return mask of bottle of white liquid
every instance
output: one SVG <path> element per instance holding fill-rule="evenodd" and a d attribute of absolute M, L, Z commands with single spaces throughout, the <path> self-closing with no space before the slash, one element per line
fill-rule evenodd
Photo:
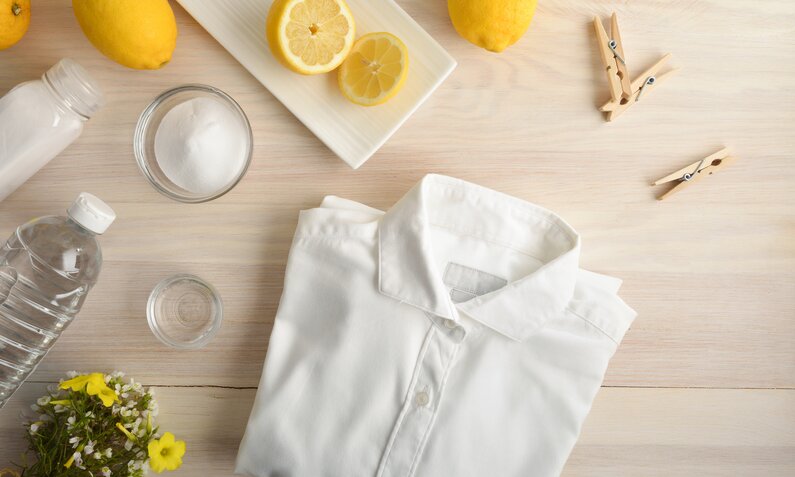
<path fill-rule="evenodd" d="M 81 134 L 84 124 L 103 104 L 102 93 L 96 83 L 80 65 L 69 59 L 62 59 L 45 73 L 41 79 L 23 83 L 15 87 L 0 99 L 0 202 L 4 199 L 68 146 Z"/>
<path fill-rule="evenodd" d="M 96 284 L 102 264 L 102 255 L 97 235 L 104 233 L 116 217 L 114 211 L 100 199 L 88 193 L 82 193 L 69 208 L 66 216 L 51 216 L 39 218 L 19 226 L 0 250 L 0 408 L 29 375 L 80 310 L 90 289 Z"/>

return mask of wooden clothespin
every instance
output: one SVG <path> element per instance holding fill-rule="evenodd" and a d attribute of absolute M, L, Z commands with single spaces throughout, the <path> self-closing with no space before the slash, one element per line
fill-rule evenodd
<path fill-rule="evenodd" d="M 671 56 L 671 54 L 666 54 L 655 64 L 644 72 L 631 83 L 631 92 L 629 98 L 618 101 L 610 100 L 601 107 L 600 110 L 608 113 L 607 120 L 611 121 L 621 114 L 634 104 L 638 102 L 642 95 L 645 96 L 678 70 L 673 69 L 661 75 L 658 73 Z"/>
<path fill-rule="evenodd" d="M 654 186 L 669 182 L 679 181 L 674 187 L 658 197 L 658 200 L 663 200 L 669 196 L 683 189 L 729 165 L 737 159 L 729 154 L 728 148 L 725 148 L 705 158 L 691 164 L 656 181 L 652 185 Z"/>
<path fill-rule="evenodd" d="M 626 65 L 626 57 L 624 52 L 617 20 L 617 15 L 613 13 L 611 19 L 611 35 L 608 36 L 603 25 L 601 20 L 597 17 L 594 18 L 594 25 L 599 49 L 603 64 L 604 64 L 612 99 L 614 101 L 619 102 L 623 99 L 629 99 L 632 92 Z"/>
<path fill-rule="evenodd" d="M 616 14 L 614 12 L 611 18 L 611 33 L 612 37 L 608 37 L 599 17 L 594 18 L 594 24 L 601 58 L 606 70 L 611 94 L 611 99 L 601 107 L 600 111 L 607 112 L 607 120 L 611 121 L 620 115 L 656 87 L 677 70 L 672 70 L 660 75 L 659 71 L 672 56 L 667 54 L 651 67 L 630 83 L 627 70 L 626 59 L 618 27 Z"/>

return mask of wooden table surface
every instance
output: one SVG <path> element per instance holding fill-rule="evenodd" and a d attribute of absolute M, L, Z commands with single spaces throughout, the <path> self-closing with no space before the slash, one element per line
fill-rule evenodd
<path fill-rule="evenodd" d="M 158 390 L 162 425 L 189 442 L 184 467 L 174 475 L 229 476 L 255 392 L 282 286 L 285 263 L 299 210 L 316 206 L 328 193 L 387 209 L 427 172 L 453 175 L 542 205 L 564 216 L 583 235 L 583 267 L 625 279 L 621 295 L 640 314 L 614 358 L 579 441 L 565 469 L 564 476 L 795 475 L 795 4 L 791 0 L 541 1 L 530 31 L 519 43 L 499 56 L 478 49 L 458 37 L 449 21 L 444 0 L 399 0 L 400 5 L 457 59 L 460 66 L 419 111 L 359 171 L 353 171 L 327 149 L 178 5 L 173 4 L 181 32 L 173 61 L 161 71 L 143 72 L 124 69 L 99 54 L 82 35 L 66 0 L 36 0 L 30 32 L 17 46 L 0 53 L 0 92 L 38 76 L 61 57 L 70 56 L 89 68 L 105 88 L 109 102 L 88 124 L 81 138 L 0 205 L 0 236 L 31 217 L 62 212 L 79 191 L 91 191 L 111 203 L 120 217 L 102 240 L 105 262 L 102 278 L 81 313 L 29 381 L 0 413 L 0 465 L 17 460 L 23 446 L 20 413 L 67 370 L 121 370 Z M 239 101 L 252 122 L 256 147 L 252 168 L 234 191 L 211 203 L 191 206 L 172 202 L 152 189 L 137 169 L 130 144 L 138 114 L 159 91 L 184 83 L 206 83 L 223 89 Z M 144 303 L 156 282 L 176 272 L 196 273 L 216 285 L 225 300 L 225 320 L 219 335 L 204 350 L 173 351 L 158 342 L 147 327 Z M 591 19 L 617 10 L 631 73 L 640 71 L 668 51 L 680 73 L 611 124 L 595 108 L 609 96 L 594 44 Z M 724 145 L 731 147 L 739 162 L 667 201 L 657 203 L 650 181 L 712 153 Z"/>

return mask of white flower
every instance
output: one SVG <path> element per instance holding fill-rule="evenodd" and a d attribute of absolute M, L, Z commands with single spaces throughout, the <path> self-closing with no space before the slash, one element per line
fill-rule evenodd
<path fill-rule="evenodd" d="M 31 404 L 30 407 L 34 412 L 39 412 L 40 410 L 39 406 L 36 404 Z"/>
<path fill-rule="evenodd" d="M 110 469 L 106 466 L 101 469 L 102 477 L 110 477 L 112 473 Z"/>
<path fill-rule="evenodd" d="M 111 376 L 115 378 L 123 378 L 125 375 L 125 373 L 120 371 L 113 371 L 115 372 L 111 373 Z"/>
<path fill-rule="evenodd" d="M 112 457 L 112 450 L 111 448 L 107 448 L 104 453 L 105 457 L 110 458 Z"/>
<path fill-rule="evenodd" d="M 73 448 L 76 448 L 80 441 L 80 438 L 76 436 L 72 437 L 71 437 L 68 442 L 71 444 L 72 444 Z"/>
<path fill-rule="evenodd" d="M 30 425 L 30 429 L 29 430 L 31 434 L 35 433 L 39 428 L 39 424 L 35 423 L 34 423 Z"/>
<path fill-rule="evenodd" d="M 95 416 L 95 415 L 92 411 L 88 411 L 85 413 L 85 417 L 90 418 L 96 417 Z"/>
<path fill-rule="evenodd" d="M 76 421 L 75 416 L 71 416 L 67 418 L 68 427 L 70 427 L 74 426 L 74 425 Z"/>
<path fill-rule="evenodd" d="M 94 459 L 99 460 L 102 458 L 102 454 L 99 452 L 95 452 L 93 455 Z"/>
<path fill-rule="evenodd" d="M 51 400 L 50 396 L 44 396 L 37 399 L 37 404 L 40 406 L 44 406 L 48 404 Z"/>
<path fill-rule="evenodd" d="M 95 442 L 91 440 L 90 439 L 84 447 L 83 451 L 84 451 L 86 455 L 90 455 L 94 452 L 94 448 Z"/>
<path fill-rule="evenodd" d="M 125 443 L 124 446 L 125 450 L 130 451 L 133 446 L 133 442 L 128 439 Z"/>
<path fill-rule="evenodd" d="M 76 465 L 80 466 L 82 463 L 82 456 L 80 452 L 78 451 L 73 454 L 74 461 Z"/>
<path fill-rule="evenodd" d="M 132 415 L 132 412 L 128 409 L 124 409 L 121 411 L 121 415 L 124 417 L 128 417 Z"/>
<path fill-rule="evenodd" d="M 53 394 L 59 393 L 59 388 L 58 386 L 54 384 L 51 384 L 47 386 L 48 393 L 49 392 Z"/>
<path fill-rule="evenodd" d="M 143 466 L 143 463 L 139 461 L 135 460 L 132 460 L 128 462 L 128 471 L 132 474 L 136 474 L 136 471 L 140 470 Z"/>
<path fill-rule="evenodd" d="M 58 404 L 54 406 L 55 413 L 59 413 L 63 412 L 68 409 L 67 408 L 59 404 Z"/>
<path fill-rule="evenodd" d="M 77 371 L 68 371 L 66 374 L 70 379 L 75 377 L 79 375 L 78 374 Z"/>

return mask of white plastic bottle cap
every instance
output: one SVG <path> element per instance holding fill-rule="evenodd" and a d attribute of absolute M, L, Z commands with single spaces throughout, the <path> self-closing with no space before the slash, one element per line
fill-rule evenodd
<path fill-rule="evenodd" d="M 82 192 L 67 210 L 68 216 L 83 227 L 97 234 L 103 234 L 116 218 L 116 214 L 107 204 L 97 197 L 89 193 Z"/>

